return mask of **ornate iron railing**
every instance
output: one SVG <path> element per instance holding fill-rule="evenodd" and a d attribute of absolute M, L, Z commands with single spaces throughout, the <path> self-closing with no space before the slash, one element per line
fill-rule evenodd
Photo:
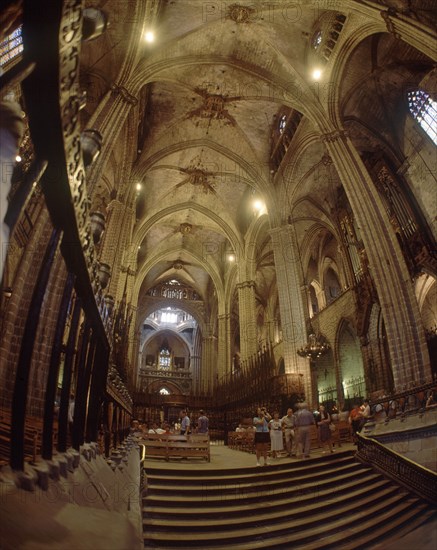
<path fill-rule="evenodd" d="M 191 372 L 187 371 L 182 372 L 178 370 L 171 369 L 167 370 L 162 369 L 162 370 L 143 368 L 141 368 L 139 372 L 140 376 L 148 377 L 157 378 L 191 379 L 192 376 Z"/>
<path fill-rule="evenodd" d="M 356 456 L 359 460 L 370 464 L 380 470 L 386 475 L 403 485 L 411 491 L 435 505 L 437 502 L 437 474 L 426 468 L 400 455 L 394 451 L 386 447 L 374 439 L 358 434 L 358 448 Z"/>

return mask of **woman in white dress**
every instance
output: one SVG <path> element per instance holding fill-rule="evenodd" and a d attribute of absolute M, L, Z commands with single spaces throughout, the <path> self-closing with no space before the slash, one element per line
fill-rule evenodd
<path fill-rule="evenodd" d="M 275 412 L 272 419 L 270 420 L 269 425 L 271 444 L 272 457 L 277 459 L 278 455 L 278 451 L 283 451 L 283 435 L 281 421 L 279 418 L 279 413 Z"/>

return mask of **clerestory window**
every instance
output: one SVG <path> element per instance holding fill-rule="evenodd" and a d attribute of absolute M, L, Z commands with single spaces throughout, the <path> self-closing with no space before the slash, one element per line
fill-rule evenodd
<path fill-rule="evenodd" d="M 437 102 L 433 101 L 427 93 L 421 90 L 409 91 L 407 95 L 408 99 L 408 104 L 410 112 L 414 118 L 431 139 L 436 146 L 437 144 Z"/>
<path fill-rule="evenodd" d="M 22 27 L 20 26 L 3 40 L 0 44 L 0 67 L 4 66 L 23 51 L 22 31 Z"/>

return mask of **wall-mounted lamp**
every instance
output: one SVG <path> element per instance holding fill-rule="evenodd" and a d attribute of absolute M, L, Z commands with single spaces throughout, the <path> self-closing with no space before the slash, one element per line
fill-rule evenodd
<path fill-rule="evenodd" d="M 101 237 L 105 229 L 105 216 L 100 212 L 95 212 L 90 213 L 91 233 L 93 237 L 93 241 L 95 245 L 99 243 Z"/>
<path fill-rule="evenodd" d="M 5 299 L 9 300 L 11 298 L 13 289 L 12 288 L 8 286 L 3 289 L 3 294 L 5 298 Z"/>
<path fill-rule="evenodd" d="M 82 25 L 82 41 L 89 41 L 97 38 L 103 34 L 106 29 L 108 25 L 108 18 L 105 12 L 99 9 L 95 8 L 87 8 L 82 11 L 83 16 Z"/>
<path fill-rule="evenodd" d="M 103 139 L 101 135 L 97 130 L 91 129 L 85 129 L 81 134 L 80 140 L 81 144 L 84 165 L 87 167 L 93 163 L 99 155 L 101 151 Z"/>
<path fill-rule="evenodd" d="M 105 263 L 99 262 L 98 270 L 97 271 L 101 287 L 104 289 L 106 288 L 108 283 L 111 276 L 111 269 L 109 265 Z"/>

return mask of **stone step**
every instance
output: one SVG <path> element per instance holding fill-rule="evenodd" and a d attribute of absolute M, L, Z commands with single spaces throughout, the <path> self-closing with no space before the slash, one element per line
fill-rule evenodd
<path fill-rule="evenodd" d="M 339 467 L 344 464 L 358 464 L 353 456 L 352 451 L 347 451 L 340 453 L 335 453 L 322 458 L 317 458 L 305 460 L 298 460 L 291 462 L 279 464 L 271 464 L 267 467 L 257 467 L 255 457 L 253 461 L 253 467 L 240 468 L 221 470 L 183 470 L 181 464 L 181 470 L 166 470 L 161 468 L 147 467 L 146 470 L 148 480 L 155 482 L 159 481 L 162 485 L 174 483 L 180 486 L 189 484 L 198 485 L 209 481 L 219 483 L 225 481 L 240 480 L 243 478 L 252 478 L 258 481 L 260 476 L 273 476 L 278 473 L 295 472 L 301 471 L 310 473 L 324 470 L 326 466 L 335 464 Z"/>
<path fill-rule="evenodd" d="M 151 495 L 160 495 L 164 496 L 168 494 L 172 495 L 176 492 L 180 495 L 189 497 L 197 495 L 211 495 L 230 493 L 237 491 L 245 492 L 258 491 L 261 484 L 266 491 L 274 490 L 277 487 L 282 487 L 284 483 L 297 484 L 303 484 L 307 482 L 317 483 L 321 479 L 327 480 L 342 474 L 346 475 L 349 473 L 369 472 L 371 468 L 355 463 L 350 463 L 343 465 L 335 463 L 331 465 L 327 466 L 322 470 L 315 472 L 302 471 L 290 472 L 291 471 L 266 473 L 260 477 L 255 475 L 243 477 L 239 479 L 234 477 L 231 479 L 227 478 L 220 480 L 210 480 L 206 481 L 202 484 L 197 484 L 193 485 L 189 484 L 182 485 L 176 484 L 169 484 L 163 485 L 153 479 L 149 479 L 147 485 L 147 492 Z"/>
<path fill-rule="evenodd" d="M 227 511 L 226 515 L 222 513 L 216 516 L 210 516 L 207 522 L 201 524 L 195 515 L 187 516 L 172 517 L 170 522 L 168 517 L 154 518 L 147 516 L 143 521 L 144 530 L 175 532 L 180 533 L 189 528 L 194 529 L 200 534 L 211 530 L 218 529 L 224 531 L 248 529 L 252 527 L 268 526 L 282 522 L 303 524 L 308 518 L 313 517 L 315 522 L 319 522 L 321 506 L 319 498 L 314 498 L 309 502 L 288 502 L 286 506 L 280 508 L 274 507 L 269 503 L 263 504 L 257 508 L 252 510 L 249 516 L 244 516 L 238 511 Z M 359 508 L 370 506 L 375 499 L 380 500 L 395 496 L 399 499 L 399 488 L 392 485 L 384 486 L 380 483 L 349 490 L 348 495 L 331 502 L 332 509 L 328 512 L 331 520 Z"/>
<path fill-rule="evenodd" d="M 150 504 L 165 503 L 170 507 L 192 505 L 199 503 L 210 506 L 222 506 L 230 501 L 236 504 L 249 502 L 255 503 L 266 499 L 270 500 L 278 496 L 297 496 L 309 493 L 314 494 L 315 479 L 306 477 L 299 480 L 294 480 L 288 484 L 281 483 L 270 486 L 264 483 L 254 484 L 249 491 L 243 491 L 238 487 L 228 491 L 225 487 L 221 493 L 216 491 L 210 493 L 209 491 L 190 493 L 181 488 L 174 487 L 172 492 L 168 491 L 157 494 L 153 492 L 148 493 L 145 500 Z M 327 478 L 321 477 L 317 479 L 317 488 L 337 488 L 347 481 L 354 480 L 356 483 L 370 475 L 376 478 L 382 478 L 381 474 L 376 473 L 357 465 L 357 471 L 351 470 L 344 473 L 340 472 Z"/>
<path fill-rule="evenodd" d="M 324 510 L 308 518 L 302 519 L 295 525 L 290 525 L 289 521 L 250 527 L 250 529 L 240 529 L 237 533 L 218 530 L 199 533 L 197 529 L 182 528 L 177 532 L 147 530 L 144 535 L 144 547 L 167 548 L 232 548 L 231 550 L 265 548 L 307 548 L 313 550 L 321 548 L 338 548 L 346 544 L 346 548 L 355 550 L 362 547 L 358 537 L 362 536 L 367 542 L 371 537 L 370 531 L 384 527 L 388 530 L 387 522 L 395 522 L 398 527 L 415 518 L 426 516 L 427 504 L 420 504 L 416 498 L 405 498 L 400 500 L 397 494 L 380 501 L 372 502 L 363 518 L 362 508 L 352 513 L 348 512 L 340 517 L 332 517 L 332 509 Z M 353 546 L 349 545 L 353 540 Z"/>
<path fill-rule="evenodd" d="M 384 488 L 393 486 L 392 482 L 378 474 L 371 473 L 366 477 L 361 479 L 359 489 L 354 477 L 346 483 L 336 486 L 334 492 L 332 486 L 326 488 L 312 487 L 311 491 L 299 492 L 292 497 L 288 494 L 279 494 L 274 498 L 267 499 L 270 510 L 274 511 L 298 505 L 304 506 L 316 499 L 318 503 L 330 504 L 337 499 L 348 499 L 350 493 L 356 489 L 370 494 Z M 142 514 L 152 518 L 165 518 L 172 521 L 185 518 L 195 517 L 209 522 L 212 516 L 217 517 L 243 517 L 253 515 L 254 505 L 250 500 L 243 500 L 238 503 L 228 501 L 220 508 L 215 506 L 207 507 L 204 502 L 192 503 L 187 507 L 178 506 L 174 507 L 165 502 L 149 505 L 146 499 Z M 396 490 L 400 488 L 395 486 Z"/>

